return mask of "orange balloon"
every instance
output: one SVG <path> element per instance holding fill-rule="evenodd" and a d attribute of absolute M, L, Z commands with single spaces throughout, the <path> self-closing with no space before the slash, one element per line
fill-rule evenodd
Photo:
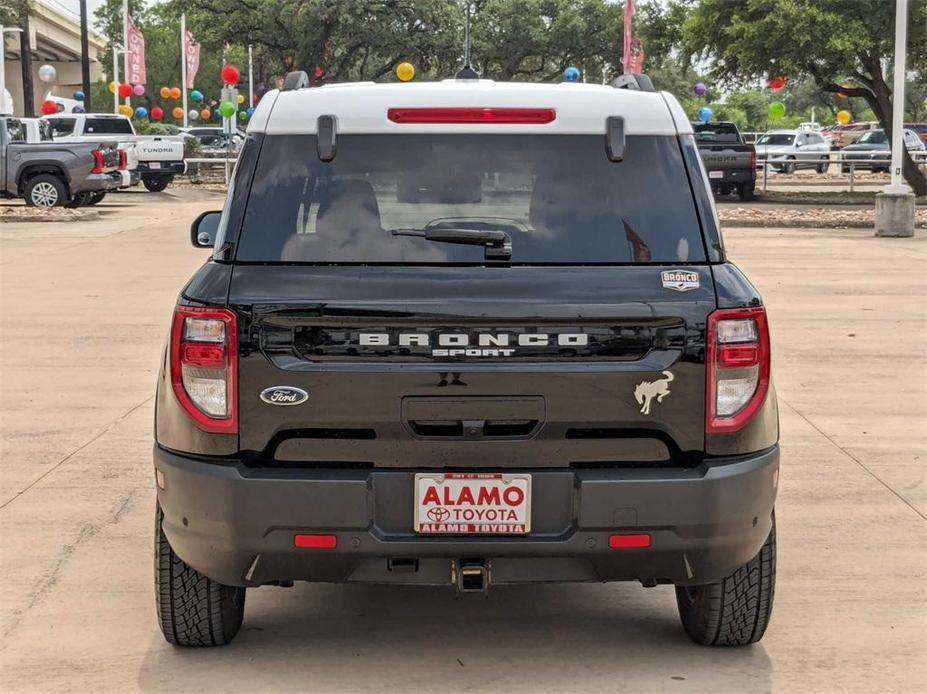
<path fill-rule="evenodd" d="M 211 109 L 205 108 L 201 110 L 200 115 L 202 119 L 207 120 L 212 117 L 211 116 L 212 114 L 210 110 Z"/>
<path fill-rule="evenodd" d="M 184 112 L 182 108 L 180 107 L 176 107 L 172 110 L 172 114 L 174 118 L 179 120 L 183 118 Z"/>
<path fill-rule="evenodd" d="M 171 94 L 171 90 L 168 86 L 164 86 L 160 88 L 159 94 L 162 99 L 166 99 L 170 98 Z"/>
<path fill-rule="evenodd" d="M 175 100 L 181 98 L 182 93 L 180 87 L 174 87 L 170 89 L 170 97 Z"/>

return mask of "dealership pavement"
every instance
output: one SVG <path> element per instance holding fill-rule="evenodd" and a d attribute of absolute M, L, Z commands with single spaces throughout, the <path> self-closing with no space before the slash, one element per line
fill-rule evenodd
<path fill-rule="evenodd" d="M 0 687 L 5 691 L 441 691 L 603 692 L 915 691 L 927 681 L 927 353 L 927 239 L 875 239 L 869 231 L 727 229 L 728 250 L 765 294 L 773 327 L 774 371 L 780 399 L 783 452 L 779 521 L 779 578 L 771 627 L 761 645 L 741 650 L 704 649 L 691 644 L 679 628 L 672 587 L 646 589 L 630 584 L 493 588 L 488 598 L 454 599 L 452 589 L 307 585 L 249 591 L 244 630 L 228 649 L 179 651 L 165 644 L 156 627 L 152 583 L 153 480 L 150 457 L 152 410 L 157 363 L 177 290 L 206 255 L 189 247 L 187 224 L 199 211 L 220 206 L 216 194 L 169 190 L 167 194 L 128 193 L 106 199 L 101 220 L 58 224 L 0 224 Z"/>

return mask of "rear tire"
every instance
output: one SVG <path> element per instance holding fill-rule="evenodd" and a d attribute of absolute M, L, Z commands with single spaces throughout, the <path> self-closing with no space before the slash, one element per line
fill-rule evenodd
<path fill-rule="evenodd" d="M 817 172 L 820 174 L 826 174 L 829 168 L 829 160 L 823 160 L 817 167 Z"/>
<path fill-rule="evenodd" d="M 173 645 L 189 647 L 219 646 L 228 644 L 238 632 L 243 620 L 246 588 L 227 586 L 210 579 L 189 566 L 174 553 L 162 529 L 163 513 L 159 504 L 156 509 L 155 530 L 155 592 L 159 625 L 166 640 Z"/>
<path fill-rule="evenodd" d="M 90 193 L 76 193 L 64 206 L 69 209 L 76 209 L 88 205 L 91 195 Z"/>
<path fill-rule="evenodd" d="M 676 587 L 677 603 L 682 624 L 687 634 L 697 643 L 708 646 L 745 646 L 759 641 L 767 628 L 773 604 L 775 583 L 776 539 L 775 515 L 771 531 L 763 546 L 755 557 L 720 581 L 705 585 Z"/>
<path fill-rule="evenodd" d="M 142 182 L 145 188 L 150 192 L 162 192 L 172 181 L 172 176 L 142 176 Z"/>
<path fill-rule="evenodd" d="M 69 202 L 69 195 L 67 185 L 57 176 L 50 174 L 40 174 L 29 179 L 25 186 L 24 197 L 27 205 L 34 207 L 47 208 L 62 206 Z"/>
<path fill-rule="evenodd" d="M 86 204 L 90 206 L 96 205 L 100 202 L 105 198 L 106 194 L 105 192 L 95 192 L 97 193 L 92 193 L 87 203 Z"/>
<path fill-rule="evenodd" d="M 740 201 L 752 201 L 755 197 L 755 183 L 743 183 L 738 185 L 737 189 L 737 193 Z"/>
<path fill-rule="evenodd" d="M 794 161 L 794 157 L 790 157 L 781 167 L 781 171 L 786 174 L 793 174 L 796 170 L 796 162 Z"/>

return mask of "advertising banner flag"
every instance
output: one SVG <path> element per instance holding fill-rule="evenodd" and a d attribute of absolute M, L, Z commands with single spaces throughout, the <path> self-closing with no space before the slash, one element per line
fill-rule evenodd
<path fill-rule="evenodd" d="M 128 71 L 126 78 L 127 83 L 146 85 L 145 52 L 145 40 L 143 34 L 140 32 L 129 15 L 127 18 L 126 32 L 127 38 Z"/>
<path fill-rule="evenodd" d="M 632 70 L 633 56 L 633 19 L 635 8 L 635 4 L 634 0 L 625 0 L 624 8 L 623 31 L 623 71 L 626 75 L 635 71 Z"/>
<path fill-rule="evenodd" d="M 200 45 L 195 40 L 191 32 L 186 31 L 184 38 L 184 58 L 186 66 L 186 84 L 184 85 L 186 89 L 193 89 L 195 78 L 198 71 L 200 60 Z"/>

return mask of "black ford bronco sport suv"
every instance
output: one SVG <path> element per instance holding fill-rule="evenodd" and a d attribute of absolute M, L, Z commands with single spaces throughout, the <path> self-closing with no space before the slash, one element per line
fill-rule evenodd
<path fill-rule="evenodd" d="M 180 293 L 159 377 L 156 411 L 156 591 L 161 629 L 169 642 L 192 647 L 230 642 L 242 623 L 246 588 L 304 581 L 450 585 L 460 593 L 489 591 L 493 584 L 563 581 L 674 584 L 683 628 L 698 644 L 747 645 L 763 637 L 774 593 L 778 425 L 766 312 L 757 291 L 725 255 L 713 201 L 688 118 L 671 95 L 647 89 L 577 84 L 499 84 L 481 79 L 429 83 L 300 86 L 266 94 L 254 115 L 223 211 L 204 213 L 192 226 L 192 243 L 213 253 Z"/>

